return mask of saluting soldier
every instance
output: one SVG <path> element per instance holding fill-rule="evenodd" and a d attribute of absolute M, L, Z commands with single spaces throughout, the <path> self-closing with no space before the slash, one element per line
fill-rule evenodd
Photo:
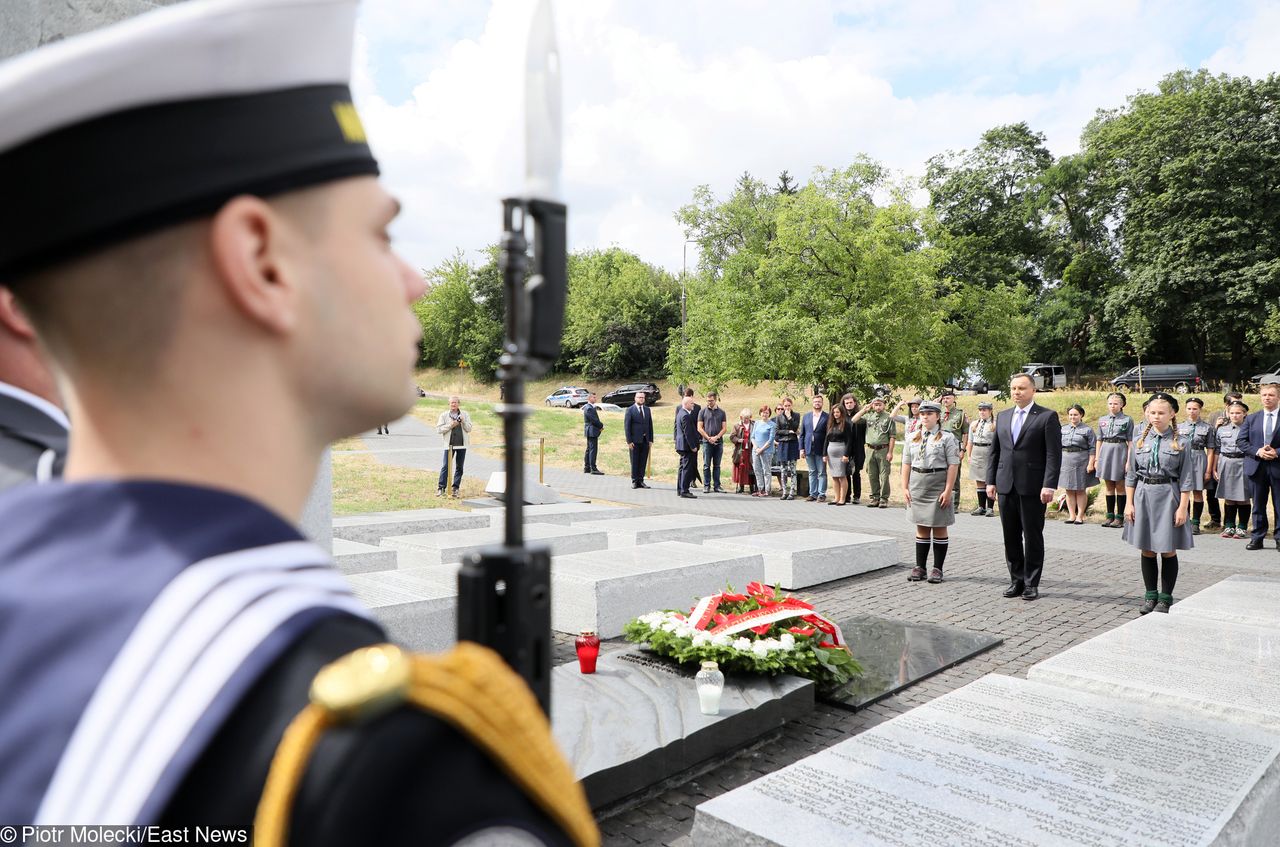
<path fill-rule="evenodd" d="M 1188 420 L 1179 424 L 1178 431 L 1179 438 L 1190 450 L 1195 472 L 1195 477 L 1192 495 L 1191 531 L 1193 535 L 1201 535 L 1201 519 L 1205 504 L 1205 490 L 1207 481 L 1212 479 L 1212 468 L 1215 458 L 1217 447 L 1215 428 L 1200 417 L 1204 402 L 1199 398 L 1193 397 L 1185 401 Z"/>
<path fill-rule="evenodd" d="M 1177 421 L 1178 401 L 1167 393 L 1159 392 L 1150 397 L 1143 406 L 1146 422 L 1139 437 L 1133 442 L 1125 483 L 1129 499 L 1124 515 L 1123 539 L 1141 551 L 1141 568 L 1145 589 L 1144 601 L 1139 611 L 1142 615 L 1153 611 L 1168 612 L 1179 571 L 1177 550 L 1192 549 L 1194 544 L 1188 522 L 1188 507 L 1195 474 L 1195 462 L 1188 447 L 1178 436 Z M 1162 557 L 1157 566 L 1156 553 Z"/>
<path fill-rule="evenodd" d="M 939 424 L 944 431 L 948 432 L 956 439 L 962 458 L 968 447 L 968 433 L 970 421 L 964 411 L 956 407 L 956 397 L 953 389 L 944 389 L 940 397 L 943 412 L 940 417 Z M 958 507 L 960 495 L 960 476 L 958 472 L 954 484 L 954 499 Z"/>
<path fill-rule="evenodd" d="M 1224 524 L 1221 538 L 1245 539 L 1249 537 L 1249 521 L 1251 514 L 1251 500 L 1244 468 L 1245 451 L 1247 444 L 1243 443 L 1243 425 L 1249 409 L 1243 400 L 1235 399 L 1228 405 L 1226 422 L 1216 428 L 1215 437 L 1219 448 L 1213 470 L 1213 475 L 1218 492 L 1224 501 Z"/>
<path fill-rule="evenodd" d="M 1106 519 L 1100 526 L 1112 528 L 1121 527 L 1127 496 L 1123 487 L 1129 453 L 1128 448 L 1134 433 L 1134 421 L 1122 412 L 1127 402 L 1126 395 L 1114 392 L 1107 397 L 1108 414 L 1099 418 L 1095 465 L 1097 478 L 1103 482 L 1105 489 Z"/>
<path fill-rule="evenodd" d="M 890 496 L 890 479 L 896 439 L 896 425 L 893 417 L 885 409 L 885 399 L 877 394 L 851 419 L 855 423 L 860 421 L 865 425 L 866 449 L 866 467 L 869 479 L 870 497 L 868 506 L 872 508 L 887 508 Z"/>
<path fill-rule="evenodd" d="M 935 584 L 943 581 L 943 569 L 949 542 L 949 526 L 955 523 L 954 481 L 959 472 L 960 458 L 959 444 L 953 435 L 938 426 L 943 407 L 930 401 L 920 404 L 920 425 L 904 442 L 902 484 L 908 507 L 908 520 L 916 526 L 916 565 L 908 577 L 908 581 L 924 581 L 930 547 L 934 555 L 934 563 L 926 581 Z"/>
<path fill-rule="evenodd" d="M 348 88 L 356 4 L 347 0 L 192 0 L 0 64 L 0 270 L 48 349 L 74 424 L 65 480 L 0 493 L 0 596 L 5 597 L 0 682 L 0 823 L 254 827 L 257 845 L 443 844 L 499 838 L 523 844 L 598 843 L 589 808 L 529 688 L 489 649 L 466 643 L 444 657 L 413 657 L 392 646 L 325 553 L 296 530 L 325 445 L 402 415 L 411 404 L 420 328 L 410 306 L 424 291 L 420 274 L 391 250 L 388 230 L 399 205 L 382 187 Z"/>

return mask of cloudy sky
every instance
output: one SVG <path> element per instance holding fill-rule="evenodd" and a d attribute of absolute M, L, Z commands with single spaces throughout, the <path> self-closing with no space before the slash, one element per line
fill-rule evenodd
<path fill-rule="evenodd" d="M 673 271 L 681 270 L 685 236 L 672 214 L 704 182 L 723 197 L 743 170 L 772 183 L 784 168 L 803 181 L 816 166 L 839 167 L 865 152 L 907 175 L 919 175 L 931 154 L 972 146 L 985 128 L 1021 120 L 1045 134 L 1055 155 L 1077 150 L 1079 131 L 1099 107 L 1114 107 L 1180 66 L 1260 77 L 1280 70 L 1280 5 L 1271 0 L 1166 0 L 867 0 L 714 2 L 710 0 L 555 0 L 554 11 L 563 71 L 564 157 L 563 192 L 570 209 L 570 249 L 621 246 Z M 523 183 L 523 66 L 533 0 L 365 0 L 358 29 L 355 94 L 388 182 L 406 205 L 395 236 L 409 261 L 429 268 L 461 249 L 471 260 L 500 234 L 500 198 L 520 191 Z"/>

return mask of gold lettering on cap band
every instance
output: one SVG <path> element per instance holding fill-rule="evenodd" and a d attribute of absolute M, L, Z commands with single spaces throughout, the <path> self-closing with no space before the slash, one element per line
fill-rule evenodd
<path fill-rule="evenodd" d="M 368 143 L 364 127 L 356 109 L 351 102 L 334 102 L 331 107 L 346 141 L 350 143 Z"/>

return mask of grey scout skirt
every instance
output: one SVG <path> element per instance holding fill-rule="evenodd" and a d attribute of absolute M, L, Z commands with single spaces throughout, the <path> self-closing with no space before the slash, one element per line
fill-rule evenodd
<path fill-rule="evenodd" d="M 1128 442 L 1114 443 L 1103 442 L 1100 446 L 1099 458 L 1096 468 L 1096 475 L 1098 479 L 1107 481 L 1124 482 L 1129 449 Z"/>
<path fill-rule="evenodd" d="M 986 482 L 987 465 L 991 448 L 988 444 L 987 446 L 973 446 L 971 456 L 969 462 L 968 477 L 971 481 L 980 482 Z"/>
<path fill-rule="evenodd" d="M 1088 473 L 1087 469 L 1089 461 L 1093 453 L 1087 450 L 1076 451 L 1064 449 L 1062 453 L 1059 486 L 1070 491 L 1086 490 L 1100 484 L 1097 475 Z M 1124 446 L 1122 445 L 1103 445 L 1107 446 Z"/>
<path fill-rule="evenodd" d="M 1244 474 L 1244 459 L 1240 457 L 1220 457 L 1217 462 L 1217 468 L 1219 476 L 1216 497 L 1224 500 L 1247 501 L 1251 499 Z"/>
<path fill-rule="evenodd" d="M 944 509 L 938 504 L 937 499 L 944 492 L 947 475 L 946 470 L 930 473 L 922 473 L 912 469 L 909 480 L 909 489 L 912 501 L 908 509 L 908 518 L 910 523 L 917 526 L 940 527 L 950 526 L 955 523 L 955 502 L 953 498 L 950 506 Z"/>
<path fill-rule="evenodd" d="M 1137 549 L 1160 553 L 1193 548 L 1194 544 L 1189 521 L 1180 526 L 1174 526 L 1174 517 L 1180 501 L 1181 493 L 1177 483 L 1147 483 L 1138 479 L 1134 500 L 1135 520 L 1131 523 L 1125 521 L 1121 537 Z"/>

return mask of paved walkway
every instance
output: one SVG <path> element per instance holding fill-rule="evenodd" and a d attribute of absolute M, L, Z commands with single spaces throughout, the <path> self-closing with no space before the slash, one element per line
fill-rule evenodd
<path fill-rule="evenodd" d="M 1004 644 L 855 714 L 819 704 L 811 717 L 790 723 L 780 734 L 696 775 L 673 775 L 672 785 L 602 812 L 601 823 L 606 845 L 686 844 L 697 804 L 829 746 L 991 672 L 1024 676 L 1028 667 L 1073 645 L 1135 618 L 1142 591 L 1137 552 L 1120 540 L 1120 531 L 1050 521 L 1046 527 L 1046 561 L 1040 601 L 1005 600 L 1000 593 L 1007 584 L 999 519 L 963 515 L 953 527 L 944 584 L 906 583 L 906 565 L 838 581 L 799 592 L 833 617 L 862 613 L 916 622 L 936 622 L 1004 637 Z M 893 536 L 899 540 L 900 562 L 913 561 L 913 532 L 901 508 L 834 507 L 802 501 L 763 500 L 740 495 L 700 495 L 697 500 L 677 499 L 672 481 L 651 481 L 652 490 L 632 490 L 628 479 L 547 468 L 546 481 L 559 492 L 599 500 L 631 504 L 647 513 L 686 512 L 748 519 L 754 533 L 817 525 Z M 1203 535 L 1196 538 L 1196 548 L 1179 556 L 1183 565 L 1175 596 L 1186 596 L 1237 572 L 1280 573 L 1280 555 L 1274 548 L 1245 552 L 1244 542 Z M 440 455 L 434 430 L 414 418 L 392 424 L 392 436 L 368 436 L 364 441 L 379 458 L 392 464 L 439 469 Z M 470 455 L 466 467 L 468 475 L 486 479 L 499 461 Z M 572 660 L 570 639 L 557 642 L 557 661 Z"/>

